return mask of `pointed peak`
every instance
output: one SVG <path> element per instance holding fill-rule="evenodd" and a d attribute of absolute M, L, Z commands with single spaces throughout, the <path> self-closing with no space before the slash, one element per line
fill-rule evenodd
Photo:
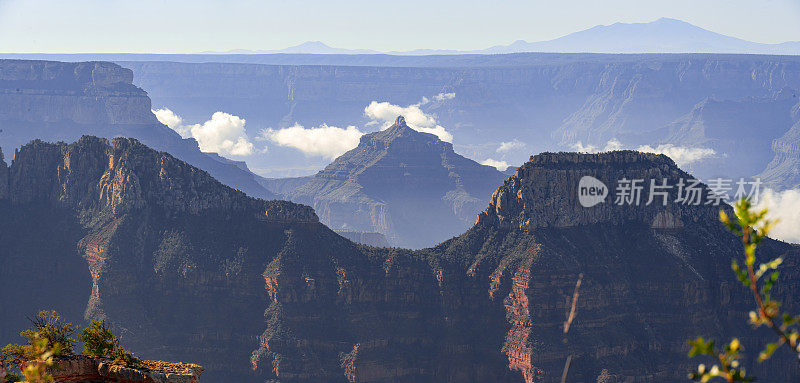
<path fill-rule="evenodd" d="M 397 126 L 407 126 L 405 119 L 401 114 L 400 116 L 398 116 L 395 122 L 392 127 Z"/>

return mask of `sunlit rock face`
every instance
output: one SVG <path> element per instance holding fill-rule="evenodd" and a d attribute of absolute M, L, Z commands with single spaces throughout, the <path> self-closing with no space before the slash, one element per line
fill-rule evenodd
<path fill-rule="evenodd" d="M 754 331 L 745 323 L 752 299 L 730 271 L 731 258 L 740 256 L 740 242 L 716 222 L 714 206 L 619 206 L 607 200 L 583 215 L 574 204 L 575 184 L 586 173 L 610 185 L 623 177 L 687 177 L 667 157 L 628 152 L 588 155 L 563 153 L 534 156 L 500 187 L 476 225 L 462 235 L 427 250 L 379 249 L 354 244 L 321 224 L 310 207 L 289 202 L 256 200 L 217 182 L 205 172 L 130 139 L 105 140 L 86 136 L 73 144 L 34 142 L 20 149 L 10 167 L 9 195 L 0 206 L 0 301 L 15 310 L 0 310 L 0 344 L 18 340 L 17 329 L 27 326 L 23 315 L 45 307 L 56 309 L 73 322 L 102 316 L 114 325 L 127 349 L 146 359 L 195 362 L 206 368 L 203 381 L 265 382 L 558 382 L 570 354 L 569 381 L 681 381 L 696 361 L 687 358 L 687 339 L 700 335 L 720 339 L 739 336 L 747 350 L 757 350 L 768 334 Z M 796 247 L 769 239 L 762 244 L 759 257 L 786 256 L 774 296 L 795 312 L 800 289 Z M 767 365 L 753 365 L 747 370 L 765 381 L 795 381 L 800 375 L 795 358 L 785 352 Z M 565 336 L 563 327 L 578 277 L 582 277 L 574 322 Z"/>
<path fill-rule="evenodd" d="M 133 72 L 116 64 L 105 62 L 85 62 L 73 63 L 21 60 L 0 60 L 0 145 L 6 153 L 12 153 L 21 146 L 35 139 L 50 141 L 74 141 L 85 135 L 113 138 L 118 136 L 135 138 L 156 149 L 166 151 L 177 157 L 209 172 L 225 184 L 240 189 L 253 196 L 269 199 L 275 196 L 259 184 L 254 174 L 230 161 L 201 152 L 196 141 L 182 138 L 179 134 L 159 122 L 151 110 L 151 101 L 146 92 L 133 84 Z"/>
<path fill-rule="evenodd" d="M 135 368 L 125 366 L 115 365 L 111 359 L 83 356 L 64 356 L 54 358 L 54 366 L 48 369 L 56 382 L 87 383 L 197 383 L 204 370 L 201 366 L 187 363 L 171 363 L 160 361 L 142 361 L 141 366 Z"/>
<path fill-rule="evenodd" d="M 0 149 L 0 201 L 8 198 L 9 175 L 9 171 L 2 152 L 2 149 Z"/>
<path fill-rule="evenodd" d="M 401 115 L 394 125 L 385 130 L 364 135 L 356 148 L 342 155 L 306 183 L 287 193 L 290 199 L 313 206 L 323 222 L 335 229 L 349 229 L 380 232 L 387 237 L 391 245 L 415 248 L 431 246 L 462 233 L 473 224 L 475 215 L 483 209 L 493 190 L 507 177 L 492 167 L 481 165 L 454 152 L 452 144 L 440 140 L 433 134 L 419 132 L 409 127 Z"/>

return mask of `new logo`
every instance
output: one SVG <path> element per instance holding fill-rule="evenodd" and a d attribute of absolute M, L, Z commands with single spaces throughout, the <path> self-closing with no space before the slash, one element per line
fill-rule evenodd
<path fill-rule="evenodd" d="M 604 183 L 597 179 L 590 176 L 583 176 L 580 180 L 578 190 L 579 203 L 584 207 L 591 207 L 603 202 L 608 194 L 608 189 Z"/>

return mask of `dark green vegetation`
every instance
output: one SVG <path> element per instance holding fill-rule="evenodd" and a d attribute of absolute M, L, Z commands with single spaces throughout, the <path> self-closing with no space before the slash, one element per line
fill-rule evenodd
<path fill-rule="evenodd" d="M 67 322 L 55 311 L 40 311 L 32 318 L 28 318 L 31 328 L 21 332 L 20 336 L 28 340 L 24 345 L 9 344 L 0 351 L 0 382 L 16 382 L 22 380 L 29 383 L 49 383 L 54 381 L 53 377 L 48 373 L 47 368 L 53 366 L 53 356 L 75 356 L 75 346 L 76 340 L 72 337 L 76 329 L 71 323 Z M 87 355 L 112 359 L 112 364 L 130 367 L 141 366 L 141 360 L 122 348 L 116 336 L 112 334 L 103 320 L 96 319 L 81 333 L 80 340 L 83 344 Z"/>
<path fill-rule="evenodd" d="M 85 354 L 100 357 L 108 357 L 113 359 L 113 363 L 128 366 L 137 366 L 141 364 L 141 360 L 125 350 L 121 345 L 117 337 L 111 333 L 104 320 L 100 319 L 94 319 L 82 332 L 79 339 L 83 342 Z"/>
<path fill-rule="evenodd" d="M 755 210 L 748 199 L 741 199 L 735 206 L 735 220 L 731 220 L 725 211 L 720 211 L 720 220 L 727 226 L 729 230 L 741 238 L 744 249 L 744 268 L 740 267 L 739 263 L 735 258 L 732 262 L 732 268 L 742 285 L 751 291 L 755 302 L 756 310 L 750 312 L 750 323 L 755 329 L 763 326 L 772 330 L 778 341 L 767 343 L 757 360 L 763 362 L 770 359 L 776 351 L 785 345 L 800 357 L 800 333 L 797 325 L 800 320 L 800 316 L 794 316 L 781 310 L 782 302 L 772 299 L 772 291 L 780 275 L 778 268 L 784 262 L 781 256 L 760 264 L 756 269 L 756 249 L 767 236 L 774 222 L 766 218 L 767 209 Z M 720 351 L 715 346 L 714 341 L 707 341 L 701 337 L 689 342 L 692 347 L 689 356 L 707 355 L 714 359 L 716 364 L 709 368 L 704 365 L 699 366 L 697 371 L 689 375 L 695 381 L 706 382 L 715 378 L 720 378 L 729 382 L 750 382 L 755 379 L 747 374 L 740 362 L 742 348 L 739 339 L 735 338 Z"/>
<path fill-rule="evenodd" d="M 568 382 L 632 380 L 655 382 L 684 380 L 692 367 L 685 339 L 699 335 L 712 339 L 728 334 L 753 334 L 739 339 L 746 349 L 754 349 L 765 334 L 749 331 L 745 322 L 752 300 L 727 269 L 741 250 L 741 241 L 717 222 L 717 207 L 680 205 L 617 206 L 609 200 L 588 210 L 577 203 L 578 179 L 588 174 L 611 186 L 620 178 L 669 179 L 689 178 L 666 157 L 627 151 L 593 155 L 547 153 L 533 157 L 497 190 L 476 225 L 460 236 L 427 250 L 379 249 L 353 244 L 319 223 L 311 208 L 289 202 L 256 200 L 217 182 L 206 173 L 130 139 L 103 140 L 87 136 L 72 144 L 31 143 L 19 150 L 9 168 L 0 165 L 0 180 L 8 179 L 0 206 L 0 301 L 13 307 L 40 306 L 64 308 L 90 319 L 106 318 L 120 329 L 117 334 L 134 353 L 148 359 L 197 361 L 206 367 L 205 382 L 347 382 L 505 382 L 558 381 L 567 355 L 573 355 Z M 770 292 L 777 301 L 800 292 L 796 247 L 764 238 L 758 250 L 766 258 L 783 257 L 785 269 Z M 800 377 L 797 362 L 776 354 L 771 362 L 782 367 L 765 369 L 745 359 L 748 371 L 768 381 L 791 381 Z M 575 319 L 564 343 L 563 324 L 580 274 L 584 275 Z M 14 313 L 0 311 L 0 329 L 19 328 Z M 11 334 L 1 333 L 0 341 L 11 340 Z M 787 311 L 797 303 L 785 298 Z"/>

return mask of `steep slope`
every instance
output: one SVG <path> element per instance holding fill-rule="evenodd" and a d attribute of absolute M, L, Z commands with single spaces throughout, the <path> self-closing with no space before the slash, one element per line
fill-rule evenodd
<path fill-rule="evenodd" d="M 774 156 L 763 172 L 759 174 L 765 184 L 777 190 L 795 188 L 800 188 L 800 100 L 791 113 L 792 119 L 795 123 L 784 135 L 777 139 L 773 140 L 771 147 Z"/>
<path fill-rule="evenodd" d="M 273 194 L 260 185 L 253 173 L 215 155 L 210 156 L 200 151 L 196 141 L 182 139 L 178 134 L 157 121 L 151 110 L 151 102 L 145 91 L 133 85 L 133 72 L 115 64 L 100 62 L 68 63 L 40 61 L 0 60 L 0 144 L 7 153 L 34 139 L 53 141 L 73 141 L 84 135 L 92 135 L 110 138 L 117 136 L 134 137 L 155 148 L 169 152 L 181 159 L 208 171 L 222 182 L 260 198 L 275 198 Z"/>
<path fill-rule="evenodd" d="M 210 381 L 220 381 L 221 377 L 255 379 L 246 372 L 255 334 L 259 334 L 266 302 L 261 274 L 285 241 L 289 231 L 298 230 L 327 239 L 326 245 L 351 246 L 347 241 L 323 227 L 311 209 L 283 201 L 255 200 L 210 178 L 209 174 L 162 152 L 157 152 L 131 139 L 116 139 L 110 144 L 103 139 L 85 137 L 72 144 L 49 144 L 37 140 L 19 149 L 9 170 L 8 192 L 0 205 L 0 300 L 9 310 L 0 311 L 0 343 L 18 340 L 14 329 L 25 327 L 25 316 L 42 308 L 56 308 L 67 318 L 76 322 L 83 318 L 105 317 L 114 325 L 126 345 L 148 359 L 200 361 L 207 369 Z"/>
<path fill-rule="evenodd" d="M 351 229 L 383 233 L 394 246 L 419 248 L 432 245 L 463 232 L 474 222 L 474 216 L 481 210 L 491 192 L 506 176 L 494 168 L 476 163 L 455 153 L 451 144 L 440 140 L 434 135 L 415 131 L 406 124 L 402 115 L 390 128 L 363 136 L 358 146 L 339 157 L 307 182 L 287 194 L 291 200 L 313 206 L 325 224 L 333 228 Z"/>
<path fill-rule="evenodd" d="M 267 281 L 272 301 L 269 325 L 253 358 L 258 368 L 274 368 L 288 381 L 323 381 L 335 378 L 325 373 L 340 365 L 350 382 L 559 382 L 566 358 L 573 355 L 568 381 L 682 381 L 695 362 L 687 358 L 687 339 L 700 335 L 722 339 L 737 334 L 750 350 L 758 350 L 770 332 L 753 332 L 746 323 L 752 300 L 730 272 L 730 259 L 740 256 L 740 243 L 717 222 L 718 207 L 674 203 L 645 205 L 648 195 L 645 190 L 641 206 L 616 205 L 614 192 L 601 204 L 587 209 L 578 204 L 578 181 L 588 174 L 611 186 L 623 178 L 668 180 L 670 184 L 691 176 L 678 169 L 668 157 L 629 152 L 591 155 L 565 153 L 536 155 L 498 190 L 472 230 L 434 248 L 412 253 L 405 251 L 368 251 L 378 264 L 328 265 L 325 279 L 304 277 L 298 270 Z M 761 256 L 785 255 L 780 296 L 792 307 L 797 307 L 798 248 L 771 240 L 762 245 Z M 800 376 L 800 370 L 789 352 L 767 366 L 748 363 L 750 372 L 767 381 L 790 381 Z M 562 330 L 578 275 L 583 275 L 576 319 L 567 336 Z M 302 262 L 298 257 L 284 257 L 282 266 Z M 340 303 L 330 307 L 329 299 Z M 703 187 L 703 200 L 709 192 Z"/>
<path fill-rule="evenodd" d="M 692 172 L 714 176 L 724 176 L 729 178 L 748 177 L 761 173 L 785 144 L 775 144 L 782 138 L 784 143 L 791 143 L 790 129 L 798 120 L 797 110 L 800 104 L 797 91 L 788 88 L 784 88 L 767 97 L 751 97 L 733 100 L 706 99 L 694 106 L 691 112 L 662 129 L 669 132 L 662 142 L 684 147 L 712 148 L 715 152 L 714 157 L 692 166 Z M 785 184 L 772 186 L 782 188 L 792 186 Z"/>
<path fill-rule="evenodd" d="M 751 300 L 729 271 L 730 259 L 740 255 L 739 242 L 716 222 L 717 207 L 675 204 L 615 205 L 613 191 L 603 203 L 585 209 L 577 201 L 579 179 L 588 174 L 611 186 L 621 179 L 676 179 L 688 176 L 666 157 L 629 152 L 588 155 L 565 153 L 535 155 L 497 190 L 475 226 L 462 235 L 425 251 L 358 247 L 320 224 L 311 208 L 289 202 L 256 200 L 217 182 L 205 172 L 130 139 L 105 140 L 86 137 L 73 144 L 34 142 L 20 149 L 9 168 L 0 165 L 0 177 L 8 173 L 8 194 L 0 202 L 0 301 L 13 310 L 0 310 L 0 343 L 17 338 L 9 329 L 19 328 L 26 312 L 52 306 L 71 318 L 103 316 L 113 323 L 127 345 L 144 358 L 195 361 L 206 367 L 205 382 L 507 382 L 558 381 L 567 355 L 572 355 L 569 381 L 637 381 L 648 382 L 681 381 L 693 362 L 686 358 L 686 339 L 699 335 L 721 338 L 740 335 L 748 353 L 759 348 L 746 322 Z M 800 284 L 797 247 L 767 239 L 758 256 L 786 255 L 776 296 L 795 312 Z M 767 381 L 792 381 L 800 377 L 795 357 L 785 352 L 767 365 L 752 366 L 749 371 Z M 584 276 L 575 319 L 565 342 L 562 327 L 577 278 Z"/>
<path fill-rule="evenodd" d="M 720 337 L 743 336 L 750 350 L 758 350 L 763 342 L 752 343 L 757 337 L 745 323 L 751 298 L 730 273 L 731 258 L 739 257 L 740 243 L 716 222 L 719 208 L 712 206 L 692 206 L 673 202 L 678 194 L 673 187 L 666 207 L 657 196 L 653 204 L 645 205 L 649 194 L 646 187 L 640 205 L 617 205 L 615 187 L 621 179 L 668 180 L 668 185 L 692 177 L 679 169 L 667 157 L 628 152 L 614 152 L 606 154 L 584 155 L 565 153 L 535 155 L 496 191 L 488 209 L 479 216 L 476 226 L 459 238 L 444 243 L 434 250 L 440 257 L 468 263 L 468 270 L 481 279 L 491 281 L 487 294 L 504 302 L 509 325 L 502 351 L 508 356 L 509 367 L 522 373 L 526 381 L 558 381 L 568 355 L 573 355 L 568 381 L 593 382 L 603 373 L 615 381 L 682 381 L 692 361 L 687 360 L 685 339 L 698 335 Z M 587 209 L 578 202 L 580 178 L 591 175 L 611 187 L 605 202 Z M 749 370 L 767 381 L 787 381 L 798 378 L 800 370 L 788 352 L 782 362 Z M 791 265 L 782 270 L 796 276 L 798 247 L 770 240 L 762 249 L 762 257 L 786 253 Z M 572 292 L 579 275 L 583 276 L 577 308 L 578 315 L 567 336 L 562 331 Z M 786 274 L 781 281 L 788 304 L 796 308 L 795 294 L 800 285 Z"/>

